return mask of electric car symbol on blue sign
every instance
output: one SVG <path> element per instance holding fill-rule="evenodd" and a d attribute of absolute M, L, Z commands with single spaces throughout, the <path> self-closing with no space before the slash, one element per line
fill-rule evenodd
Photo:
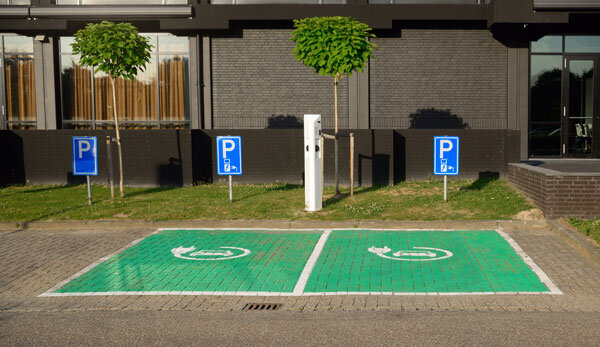
<path fill-rule="evenodd" d="M 97 137 L 86 137 L 80 136 L 78 137 L 72 137 L 73 163 L 73 175 L 98 175 L 97 152 Z"/>
<path fill-rule="evenodd" d="M 434 137 L 434 175 L 459 175 L 459 137 L 447 136 L 442 136 L 440 137 Z"/>
<path fill-rule="evenodd" d="M 242 161 L 241 136 L 218 136 L 216 140 L 218 168 L 218 175 L 242 175 Z"/>

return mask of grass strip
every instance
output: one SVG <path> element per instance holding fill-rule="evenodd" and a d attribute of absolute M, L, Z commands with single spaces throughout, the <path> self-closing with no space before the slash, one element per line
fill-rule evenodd
<path fill-rule="evenodd" d="M 107 186 L 92 185 L 93 206 L 87 206 L 87 193 L 85 185 L 46 186 L 13 186 L 0 189 L 0 222 L 28 221 L 77 220 L 232 220 L 241 219 L 264 220 L 473 220 L 508 219 L 532 206 L 504 180 L 479 179 L 475 180 L 450 180 L 448 188 L 448 202 L 443 202 L 443 182 L 435 180 L 403 182 L 394 186 L 362 187 L 355 189 L 355 195 L 350 197 L 347 189 L 342 189 L 342 195 L 333 196 L 333 187 L 325 187 L 323 210 L 313 213 L 304 212 L 304 190 L 302 186 L 286 184 L 244 185 L 234 185 L 234 203 L 228 201 L 228 185 L 212 184 L 175 188 L 126 188 L 126 197 L 111 200 Z"/>

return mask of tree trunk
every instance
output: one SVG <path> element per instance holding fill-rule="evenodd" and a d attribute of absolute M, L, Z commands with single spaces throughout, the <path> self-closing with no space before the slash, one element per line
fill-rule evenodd
<path fill-rule="evenodd" d="M 122 151 L 120 137 L 118 120 L 117 113 L 116 96 L 116 92 L 114 78 L 111 76 L 110 78 L 112 87 L 113 107 L 113 112 L 114 118 L 117 143 L 119 157 L 120 189 L 120 196 L 123 197 L 125 196 L 124 186 L 123 169 Z"/>
<path fill-rule="evenodd" d="M 340 193 L 339 188 L 339 172 L 338 167 L 339 169 L 338 146 L 338 91 L 339 73 L 334 78 L 334 118 L 335 126 L 334 133 L 335 137 L 334 142 L 334 161 L 335 194 L 337 195 Z"/>

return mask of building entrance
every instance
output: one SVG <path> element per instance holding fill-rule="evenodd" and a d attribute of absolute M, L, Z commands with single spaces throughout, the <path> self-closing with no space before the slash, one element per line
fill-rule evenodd
<path fill-rule="evenodd" d="M 599 133 L 600 121 L 600 77 L 597 72 L 600 67 L 600 35 L 554 35 L 543 37 L 531 44 L 530 107 L 529 152 L 530 157 L 591 158 L 600 158 L 600 137 Z"/>
<path fill-rule="evenodd" d="M 562 157 L 598 157 L 598 125 L 600 115 L 598 111 L 599 106 L 597 69 L 599 65 L 600 54 L 596 56 L 565 56 L 564 65 L 563 87 L 564 92 L 563 99 L 562 144 Z"/>

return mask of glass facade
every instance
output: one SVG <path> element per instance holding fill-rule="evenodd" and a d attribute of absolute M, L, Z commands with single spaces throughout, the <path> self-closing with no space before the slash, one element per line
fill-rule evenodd
<path fill-rule="evenodd" d="M 325 4 L 345 4 L 347 0 L 209 0 L 211 4 L 218 5 L 240 5 L 263 4 L 312 4 L 316 5 Z"/>
<path fill-rule="evenodd" d="M 154 47 L 151 58 L 144 71 L 140 71 L 134 80 L 128 80 L 121 78 L 115 80 L 116 98 L 116 109 L 121 127 L 134 129 L 189 128 L 189 38 L 166 35 L 144 35 L 149 37 Z M 90 68 L 79 65 L 79 56 L 72 54 L 71 44 L 73 39 L 69 37 L 62 37 L 60 47 L 61 80 L 63 107 L 63 128 L 109 128 L 113 126 L 114 105 L 110 78 L 102 72 L 95 72 Z"/>
<path fill-rule="evenodd" d="M 164 5 L 187 4 L 189 0 L 56 0 L 56 5 Z"/>
<path fill-rule="evenodd" d="M 594 77 L 595 63 L 600 60 L 600 36 L 562 35 L 550 35 L 531 43 L 530 78 L 530 116 L 529 139 L 529 155 L 533 157 L 540 156 L 584 156 L 592 154 L 594 138 L 593 131 L 594 103 L 596 96 Z"/>
<path fill-rule="evenodd" d="M 30 5 L 31 1 L 29 0 L 0 0 L 0 5 Z"/>
<path fill-rule="evenodd" d="M 374 4 L 462 4 L 471 5 L 484 4 L 489 3 L 489 0 L 369 0 L 369 3 Z"/>
<path fill-rule="evenodd" d="M 0 58 L 3 62 L 3 72 L 2 70 L 5 111 L 8 129 L 35 129 L 36 125 L 36 114 L 35 81 L 33 46 L 33 39 L 29 37 L 19 36 L 10 36 L 0 36 Z"/>

